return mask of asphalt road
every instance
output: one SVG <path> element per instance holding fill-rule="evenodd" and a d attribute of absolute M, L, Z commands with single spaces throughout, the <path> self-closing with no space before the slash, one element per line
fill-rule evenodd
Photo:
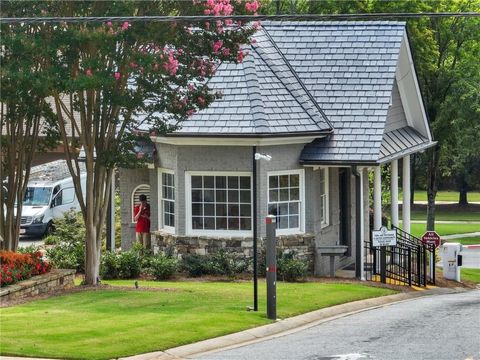
<path fill-rule="evenodd" d="M 317 360 L 356 360 L 367 359 L 390 360 L 430 360 L 480 359 L 480 289 L 464 293 L 425 297 L 386 306 L 330 321 L 302 331 L 230 350 L 206 355 L 200 359 L 242 359 L 251 360 L 258 359 L 267 360 L 294 359 Z"/>
<path fill-rule="evenodd" d="M 33 237 L 22 235 L 21 234 L 19 241 L 19 246 L 20 248 L 24 248 L 29 246 L 32 245 L 36 246 L 40 246 L 44 244 L 43 238 L 37 237 Z"/>
<path fill-rule="evenodd" d="M 472 245 L 468 246 L 464 246 L 462 252 L 461 250 L 461 254 L 463 258 L 463 267 L 466 268 L 480 268 L 480 247 L 477 245 L 473 246 Z M 436 265 L 443 268 L 443 264 L 441 259 Z M 443 252 L 439 251 L 440 259 L 442 258 L 442 253 Z"/>
<path fill-rule="evenodd" d="M 480 268 L 480 247 L 472 247 L 468 248 L 464 248 L 461 253 L 463 257 L 463 267 L 468 268 Z"/>

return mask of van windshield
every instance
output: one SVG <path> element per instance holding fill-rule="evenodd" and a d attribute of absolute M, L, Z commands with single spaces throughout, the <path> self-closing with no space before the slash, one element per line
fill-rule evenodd
<path fill-rule="evenodd" d="M 27 187 L 27 189 L 24 198 L 23 205 L 30 206 L 44 206 L 49 205 L 51 195 L 52 187 Z"/>

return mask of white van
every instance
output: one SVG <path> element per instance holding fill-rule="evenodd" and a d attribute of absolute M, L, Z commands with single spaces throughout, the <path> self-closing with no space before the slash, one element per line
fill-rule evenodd
<path fill-rule="evenodd" d="M 68 170 L 67 163 L 63 160 L 50 163 L 32 168 L 31 175 L 23 201 L 23 205 L 21 217 L 20 235 L 42 236 L 50 233 L 53 229 L 54 220 L 63 217 L 65 213 L 71 210 L 76 211 L 81 211 L 80 206 L 75 191 L 73 181 Z M 85 192 L 86 174 L 82 172 L 81 177 L 82 192 Z"/>

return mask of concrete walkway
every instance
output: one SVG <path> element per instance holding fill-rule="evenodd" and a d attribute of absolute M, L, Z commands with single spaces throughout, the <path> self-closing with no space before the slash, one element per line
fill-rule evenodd
<path fill-rule="evenodd" d="M 445 201 L 437 200 L 436 199 L 435 204 L 439 205 L 440 204 L 458 204 L 458 201 Z M 415 199 L 414 204 L 423 205 L 427 205 L 428 203 L 428 201 L 420 201 L 416 200 Z M 480 202 L 474 201 L 469 201 L 468 204 L 480 204 Z M 399 200 L 399 204 L 403 204 L 402 200 Z"/>
<path fill-rule="evenodd" d="M 441 236 L 442 241 L 443 240 L 447 240 L 456 239 L 473 237 L 480 236 L 480 231 L 478 232 L 468 233 L 460 234 L 456 234 Z"/>
<path fill-rule="evenodd" d="M 480 230 L 480 221 L 476 221 L 462 220 L 458 221 L 448 220 L 435 220 L 435 224 L 478 224 Z M 421 223 L 425 224 L 428 222 L 425 220 L 411 220 L 411 223 Z"/>

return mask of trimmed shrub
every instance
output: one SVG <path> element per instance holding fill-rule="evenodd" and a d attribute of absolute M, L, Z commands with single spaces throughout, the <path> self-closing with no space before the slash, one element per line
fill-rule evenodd
<path fill-rule="evenodd" d="M 46 251 L 46 255 L 53 267 L 57 268 L 76 269 L 77 272 L 84 273 L 85 255 L 85 229 L 81 215 L 70 210 L 69 212 L 65 213 L 63 218 L 55 221 L 55 230 L 54 234 L 48 236 L 45 240 L 46 243 L 53 245 L 54 246 Z"/>
<path fill-rule="evenodd" d="M 208 269 L 206 256 L 195 255 L 193 254 L 191 255 L 185 255 L 182 260 L 181 265 L 181 270 L 188 273 L 192 277 L 197 277 L 208 274 Z"/>
<path fill-rule="evenodd" d="M 213 274 L 225 275 L 232 278 L 238 274 L 246 272 L 248 269 L 248 263 L 245 258 L 239 258 L 234 254 L 221 250 L 213 255 L 210 260 Z"/>
<path fill-rule="evenodd" d="M 181 265 L 181 269 L 189 274 L 189 276 L 196 277 L 204 275 L 225 275 L 232 278 L 241 273 L 248 272 L 249 262 L 243 257 L 238 257 L 234 254 L 222 250 L 212 255 L 208 255 L 204 256 L 200 255 L 188 255 L 184 256 Z"/>
<path fill-rule="evenodd" d="M 118 277 L 125 279 L 134 278 L 139 276 L 141 272 L 141 258 L 138 252 L 133 249 L 128 251 L 122 252 L 118 255 Z"/>
<path fill-rule="evenodd" d="M 102 254 L 100 271 L 100 275 L 102 279 L 113 279 L 118 278 L 119 274 L 119 263 L 118 256 L 115 252 L 107 251 Z"/>
<path fill-rule="evenodd" d="M 157 280 L 164 280 L 168 279 L 172 277 L 176 271 L 178 266 L 178 260 L 173 258 L 168 257 L 164 254 L 160 254 L 150 258 L 150 264 L 149 273 Z"/>
<path fill-rule="evenodd" d="M 293 254 L 283 254 L 277 258 L 277 264 L 278 276 L 282 281 L 292 282 L 304 280 L 308 273 L 308 262 L 300 259 L 295 259 Z"/>

